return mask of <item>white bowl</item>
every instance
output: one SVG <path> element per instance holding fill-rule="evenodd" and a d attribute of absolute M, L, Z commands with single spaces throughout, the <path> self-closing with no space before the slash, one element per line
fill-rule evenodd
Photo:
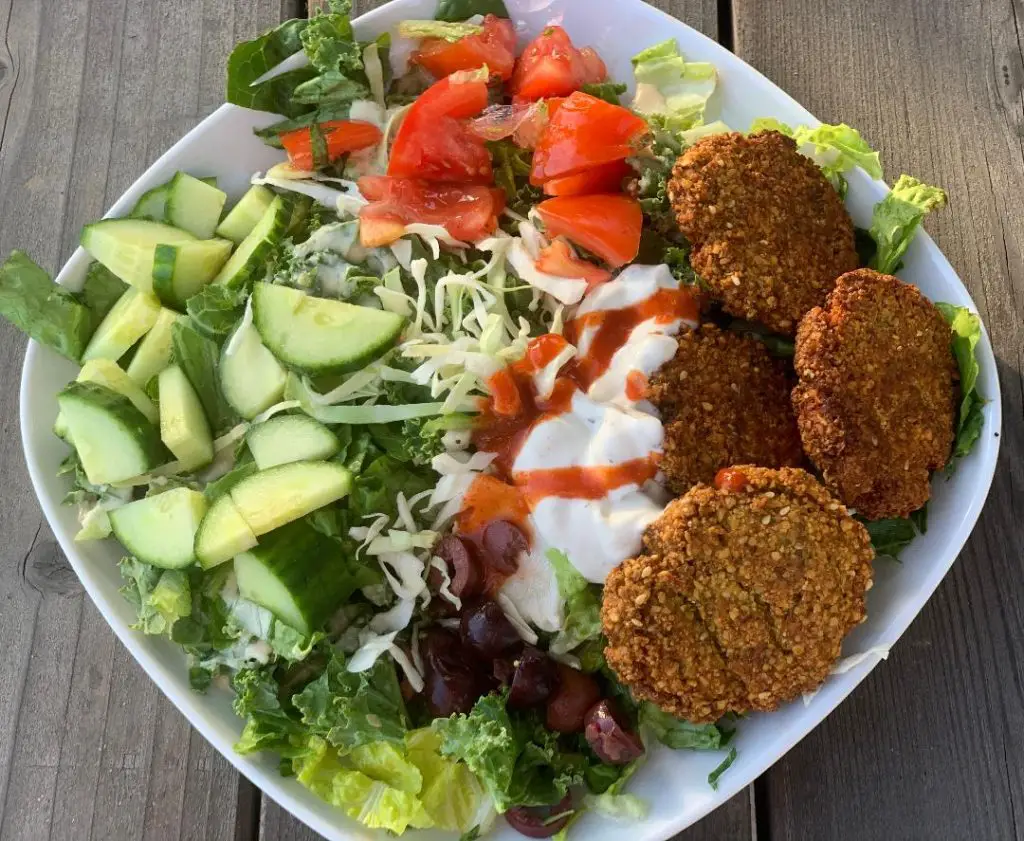
<path fill-rule="evenodd" d="M 57 411 L 55 395 L 77 372 L 72 364 L 32 342 L 24 362 L 21 390 L 22 437 L 29 473 L 48 521 L 84 587 L 116 634 L 166 695 L 211 743 L 268 795 L 328 839 L 385 839 L 385 834 L 367 831 L 290 779 L 280 778 L 274 758 L 240 757 L 231 748 L 242 729 L 225 692 L 197 695 L 189 689 L 183 655 L 171 642 L 131 631 L 134 611 L 119 595 L 118 546 L 112 541 L 75 544 L 76 512 L 60 504 L 66 488 L 54 473 L 68 450 L 50 431 Z M 688 58 L 713 62 L 721 74 L 712 110 L 733 127 L 744 131 L 756 116 L 772 116 L 791 124 L 818 122 L 805 109 L 738 58 L 688 26 L 637 0 L 506 0 L 524 39 L 552 21 L 563 24 L 578 44 L 598 47 L 614 80 L 632 80 L 630 57 L 641 49 L 674 35 Z M 953 563 L 976 522 L 990 486 L 998 450 L 1001 410 L 995 360 L 986 334 L 978 347 L 981 393 L 988 398 L 983 435 L 971 455 L 959 464 L 953 477 L 935 479 L 927 534 L 916 539 L 899 563 L 878 560 L 867 620 L 849 639 L 848 653 L 893 644 L 907 628 Z M 775 713 L 752 716 L 742 721 L 735 742 L 739 756 L 715 792 L 706 783 L 707 774 L 721 760 L 721 755 L 656 749 L 631 788 L 651 805 L 648 818 L 627 828 L 633 841 L 661 841 L 684 829 L 733 796 L 774 763 L 835 708 L 878 662 L 873 656 L 845 674 L 832 677 L 808 705 L 798 701 Z M 179 168 L 197 175 L 214 175 L 234 199 L 245 190 L 250 174 L 281 159 L 253 135 L 250 129 L 273 122 L 266 116 L 226 104 L 173 146 L 115 204 L 108 215 L 123 216 L 145 190 L 167 180 Z M 902 277 L 919 286 L 931 298 L 977 309 L 953 269 L 929 237 L 922 232 L 910 247 Z M 437 0 L 396 0 L 362 17 L 356 27 L 362 38 L 391 29 L 402 19 L 431 17 Z M 888 188 L 859 171 L 850 178 L 849 207 L 858 225 L 869 222 L 871 209 Z M 575 831 L 576 837 L 605 841 L 622 837 L 623 825 L 587 815 Z M 61 271 L 59 281 L 72 289 L 80 286 L 89 257 L 79 248 Z M 522 838 L 501 823 L 495 836 L 502 839 Z M 412 833 L 420 839 L 451 837 L 438 832 Z M 967 213 L 970 209 L 960 205 L 944 212 Z"/>

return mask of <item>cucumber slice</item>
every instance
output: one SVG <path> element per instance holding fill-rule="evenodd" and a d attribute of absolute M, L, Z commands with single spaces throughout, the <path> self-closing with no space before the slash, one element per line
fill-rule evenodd
<path fill-rule="evenodd" d="M 235 288 L 240 288 L 248 284 L 258 272 L 263 270 L 268 254 L 284 235 L 291 215 L 291 203 L 282 196 L 277 196 L 271 202 L 257 224 L 244 239 L 216 277 L 214 283 L 225 284 Z"/>
<path fill-rule="evenodd" d="M 239 245 L 249 235 L 259 222 L 275 197 L 273 192 L 263 185 L 255 185 L 249 189 L 227 215 L 217 228 L 215 234 Z"/>
<path fill-rule="evenodd" d="M 212 461 L 214 456 L 213 441 L 209 425 L 198 396 L 182 370 L 177 366 L 171 366 L 160 372 L 158 380 L 160 427 L 160 435 L 165 445 L 182 464 L 184 471 L 193 470 Z"/>
<path fill-rule="evenodd" d="M 176 245 L 197 240 L 192 234 L 159 222 L 130 218 L 126 219 L 106 219 L 83 227 L 80 244 L 97 260 L 122 280 L 143 292 L 151 293 L 155 249 L 159 244 Z"/>
<path fill-rule="evenodd" d="M 181 317 L 177 312 L 161 307 L 155 323 L 139 344 L 126 370 L 129 377 L 143 387 L 154 377 L 170 364 L 172 349 L 172 329 L 175 322 Z"/>
<path fill-rule="evenodd" d="M 287 365 L 312 374 L 341 373 L 363 367 L 390 349 L 398 339 L 405 323 L 403 317 L 394 313 L 333 300 L 313 297 L 288 286 L 256 283 L 252 298 L 254 323 L 268 349 Z"/>
<path fill-rule="evenodd" d="M 278 466 L 257 473 L 241 481 L 229 491 L 230 497 L 244 520 L 257 536 L 264 534 L 342 498 L 350 491 L 352 474 L 342 465 L 330 462 L 301 461 Z"/>
<path fill-rule="evenodd" d="M 227 198 L 226 194 L 215 186 L 183 172 L 178 172 L 169 184 L 166 205 L 166 215 L 168 223 L 191 233 L 200 239 L 208 239 L 213 236 Z"/>
<path fill-rule="evenodd" d="M 195 562 L 194 539 L 199 525 L 207 510 L 207 503 L 203 493 L 184 487 L 180 487 L 139 500 L 109 511 L 110 524 L 115 535 L 128 551 L 142 561 L 166 569 L 179 569 Z"/>
<path fill-rule="evenodd" d="M 209 569 L 230 560 L 235 556 L 257 545 L 257 537 L 249 527 L 228 495 L 224 495 L 214 501 L 202 521 L 196 533 L 194 547 L 195 555 L 204 569 Z"/>
<path fill-rule="evenodd" d="M 169 188 L 169 184 L 164 184 L 149 190 L 142 195 L 130 213 L 131 218 L 148 220 L 158 222 L 164 222 L 166 218 L 166 205 Z"/>
<path fill-rule="evenodd" d="M 132 287 L 127 289 L 114 305 L 97 328 L 90 340 L 82 356 L 83 363 L 93 359 L 108 359 L 116 362 L 144 335 L 154 326 L 161 310 L 159 303 L 155 298 Z"/>
<path fill-rule="evenodd" d="M 260 340 L 259 334 L 249 321 L 243 321 L 225 344 L 220 359 L 219 372 L 221 387 L 225 398 L 234 410 L 244 419 L 252 419 L 282 399 L 287 375 L 286 371 Z"/>
<path fill-rule="evenodd" d="M 92 383 L 73 382 L 58 395 L 58 404 L 86 475 L 90 482 L 97 485 L 116 483 L 147 472 L 165 461 L 166 450 L 161 444 L 159 432 L 133 404 L 128 398 L 105 387 Z"/>
<path fill-rule="evenodd" d="M 184 311 L 187 299 L 198 292 L 213 279 L 229 258 L 232 248 L 232 242 L 222 239 L 206 239 L 198 241 L 176 244 L 159 244 L 154 248 L 152 286 L 155 293 L 166 306 Z"/>
<path fill-rule="evenodd" d="M 240 595 L 267 609 L 280 620 L 306 635 L 320 628 L 351 595 L 359 585 L 359 581 L 345 567 L 338 544 L 315 530 L 307 521 L 296 521 L 265 535 L 257 547 L 235 556 L 234 567 Z"/>
<path fill-rule="evenodd" d="M 133 380 L 114 362 L 104 359 L 97 359 L 86 362 L 75 381 L 96 383 L 128 398 L 137 409 L 152 423 L 157 423 L 159 415 L 155 405 L 139 384 Z M 54 433 L 70 442 L 66 421 L 59 412 L 54 424 Z"/>
<path fill-rule="evenodd" d="M 299 461 L 328 460 L 340 450 L 340 442 L 328 427 L 305 415 L 284 415 L 272 418 L 251 428 L 247 435 L 248 447 L 259 469 L 263 470 L 283 464 Z"/>

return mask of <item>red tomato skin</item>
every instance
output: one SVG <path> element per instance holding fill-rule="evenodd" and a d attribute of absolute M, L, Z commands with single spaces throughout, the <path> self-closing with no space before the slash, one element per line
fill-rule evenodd
<path fill-rule="evenodd" d="M 412 63 L 421 65 L 439 80 L 455 72 L 476 69 L 486 66 L 491 73 L 506 81 L 511 78 L 515 63 L 516 32 L 512 21 L 488 15 L 483 22 L 484 32 L 467 36 L 454 43 L 441 39 L 425 38 L 411 58 Z"/>
<path fill-rule="evenodd" d="M 649 130 L 647 122 L 625 108 L 611 104 L 582 92 L 576 92 L 568 97 L 550 120 L 535 150 L 531 174 L 531 184 L 540 185 L 553 179 L 575 174 L 587 169 L 625 159 L 634 153 L 637 140 Z"/>
<path fill-rule="evenodd" d="M 499 214 L 504 207 L 504 193 L 498 189 L 480 186 L 450 185 L 430 183 L 419 179 L 404 179 L 379 176 L 365 176 L 358 181 L 359 190 L 370 202 L 360 213 L 361 223 L 399 220 L 402 224 L 417 223 L 443 225 L 454 238 L 466 241 L 476 241 L 493 232 Z M 390 242 L 403 234 L 399 233 Z"/>
<path fill-rule="evenodd" d="M 565 241 L 556 239 L 548 246 L 541 250 L 536 266 L 542 272 L 562 277 L 583 279 L 587 281 L 589 290 L 612 279 L 612 272 L 579 258 Z"/>
<path fill-rule="evenodd" d="M 318 124 L 327 146 L 327 155 L 330 162 L 336 160 L 344 154 L 372 147 L 380 142 L 383 135 L 379 128 L 371 123 L 362 121 L 337 120 Z M 312 171 L 314 167 L 311 132 L 310 128 L 302 128 L 280 134 L 279 138 L 293 166 L 304 171 Z"/>
<path fill-rule="evenodd" d="M 549 199 L 536 206 L 549 235 L 555 237 L 560 235 L 598 256 L 613 268 L 620 268 L 635 259 L 639 250 L 643 219 L 642 210 L 638 201 L 622 194 L 601 194 L 582 196 L 562 196 Z"/>
<path fill-rule="evenodd" d="M 580 172 L 576 174 L 550 180 L 544 183 L 543 188 L 544 193 L 551 196 L 579 195 L 620 192 L 623 180 L 633 173 L 632 168 L 623 160 L 601 165 Z"/>
<path fill-rule="evenodd" d="M 512 77 L 511 88 L 517 101 L 531 101 L 547 97 L 563 97 L 579 89 L 582 85 L 601 81 L 605 78 L 604 63 L 592 48 L 577 50 L 565 30 L 558 26 L 550 26 L 526 47 L 519 59 Z"/>

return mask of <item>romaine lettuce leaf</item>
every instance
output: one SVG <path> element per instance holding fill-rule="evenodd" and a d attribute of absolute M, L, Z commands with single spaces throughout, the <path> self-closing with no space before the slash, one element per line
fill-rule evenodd
<path fill-rule="evenodd" d="M 93 329 L 99 326 L 103 319 L 129 286 L 121 280 L 103 265 L 94 261 L 89 267 L 82 289 L 77 295 L 77 299 L 89 309 L 93 322 Z"/>
<path fill-rule="evenodd" d="M 73 361 L 79 362 L 97 323 L 90 309 L 69 292 L 53 282 L 46 272 L 21 251 L 14 251 L 0 267 L 0 314 L 31 338 Z"/>
<path fill-rule="evenodd" d="M 192 600 L 188 575 L 183 570 L 163 570 L 144 563 L 132 557 L 125 557 L 119 563 L 119 568 L 125 583 L 120 592 L 136 607 L 139 621 L 131 627 L 152 635 L 170 635 L 173 627 L 178 620 L 190 615 L 192 608 Z"/>
<path fill-rule="evenodd" d="M 978 392 L 977 385 L 980 369 L 975 350 L 981 338 L 981 322 L 977 315 L 966 308 L 938 302 L 937 306 L 951 326 L 952 334 L 952 349 L 959 368 L 961 400 L 958 413 L 952 459 L 967 456 L 980 436 L 984 421 L 983 408 L 986 401 Z"/>
<path fill-rule="evenodd" d="M 236 695 L 233 705 L 235 713 L 246 721 L 242 734 L 234 749 L 242 755 L 263 751 L 275 752 L 285 759 L 302 751 L 306 740 L 306 733 L 300 722 L 285 710 L 279 697 L 280 687 L 274 675 L 273 665 L 256 668 L 244 668 L 234 675 L 232 682 Z"/>
<path fill-rule="evenodd" d="M 222 395 L 217 371 L 220 350 L 216 342 L 200 333 L 192 324 L 185 320 L 179 320 L 172 326 L 172 345 L 174 362 L 180 366 L 194 389 L 201 403 L 214 435 L 219 435 L 236 424 L 239 418 Z"/>
<path fill-rule="evenodd" d="M 208 284 L 186 301 L 186 309 L 194 327 L 205 336 L 217 342 L 223 341 L 243 316 L 247 294 L 246 289 L 234 289 L 224 284 Z"/>
<path fill-rule="evenodd" d="M 637 87 L 632 106 L 633 110 L 656 120 L 663 127 L 676 133 L 703 124 L 706 106 L 716 86 L 717 72 L 712 64 L 705 62 L 687 62 L 680 52 L 676 40 L 672 38 L 638 53 L 632 60 Z"/>
<path fill-rule="evenodd" d="M 875 205 L 870 233 L 878 246 L 870 267 L 889 275 L 897 269 L 925 215 L 931 211 L 946 206 L 948 195 L 940 188 L 928 185 L 907 175 L 901 175 L 890 193 L 881 201 Z"/>
<path fill-rule="evenodd" d="M 406 739 L 407 754 L 410 760 L 419 769 L 423 779 L 423 786 L 420 792 L 420 800 L 437 828 L 455 832 L 465 832 L 471 829 L 485 797 L 482 786 L 465 764 L 446 759 L 440 755 L 441 740 L 439 735 L 429 728 L 409 732 Z"/>
<path fill-rule="evenodd" d="M 398 33 L 401 38 L 418 39 L 427 38 L 444 40 L 450 42 L 456 42 L 465 37 L 482 33 L 484 28 L 480 25 L 466 22 L 452 22 L 436 20 L 403 20 L 398 27 Z"/>
<path fill-rule="evenodd" d="M 585 642 L 599 637 L 601 633 L 600 607 L 601 603 L 599 588 L 591 584 L 579 573 L 565 554 L 552 548 L 546 555 L 554 570 L 560 594 L 565 605 L 565 618 L 562 629 L 551 643 L 551 649 L 557 653 L 569 652 Z"/>
<path fill-rule="evenodd" d="M 620 105 L 621 101 L 620 97 L 627 91 L 627 85 L 608 81 L 608 82 L 586 84 L 580 89 L 585 93 L 615 105 Z"/>
<path fill-rule="evenodd" d="M 649 702 L 644 702 L 640 707 L 640 724 L 657 738 L 661 742 L 672 749 L 717 750 L 723 747 L 729 736 L 714 724 L 695 724 L 675 717 Z"/>
<path fill-rule="evenodd" d="M 464 21 L 473 16 L 492 14 L 502 18 L 510 18 L 509 14 L 503 0 L 439 0 L 434 19 L 441 21 Z"/>

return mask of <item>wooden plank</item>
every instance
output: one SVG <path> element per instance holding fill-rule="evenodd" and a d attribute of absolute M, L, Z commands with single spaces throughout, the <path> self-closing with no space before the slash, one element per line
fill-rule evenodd
<path fill-rule="evenodd" d="M 0 671 L 0 838 L 5 839 L 224 839 L 235 839 L 237 816 L 246 818 L 254 808 L 252 790 L 214 750 L 196 735 L 125 652 L 82 592 L 39 513 L 20 453 L 16 400 L 24 340 L 4 323 L 0 327 L 0 393 L 10 396 L 0 404 L 0 465 L 4 481 L 0 496 L 0 636 L 6 648 Z M 201 15 L 190 0 L 49 0 L 32 3 L 0 0 L 0 120 L 0 253 L 23 247 L 48 270 L 56 270 L 76 246 L 80 225 L 99 216 L 163 149 L 222 101 L 223 63 L 230 45 L 278 22 L 282 7 L 259 0 L 205 0 Z"/>
<path fill-rule="evenodd" d="M 1024 604 L 1024 532 L 1020 525 L 1020 501 L 1024 496 L 1024 408 L 1021 374 L 1024 357 L 1024 109 L 1024 7 L 1018 2 L 995 3 L 984 0 L 737 0 L 735 7 L 736 51 L 824 120 L 849 122 L 881 150 L 891 179 L 905 171 L 948 188 L 952 206 L 928 222 L 928 227 L 970 289 L 995 345 L 1004 404 L 1002 453 L 987 507 L 966 549 L 943 585 L 890 657 L 854 695 L 768 775 L 764 788 L 772 839 L 978 838 L 1024 839 Z"/>
<path fill-rule="evenodd" d="M 675 841 L 717 841 L 721 839 L 740 841 L 753 838 L 752 806 L 753 790 L 752 786 L 749 791 L 743 792 L 696 826 L 678 836 Z M 291 816 L 277 804 L 265 796 L 261 802 L 260 819 L 260 838 L 266 841 L 312 841 L 321 837 Z M 718 3 L 713 0 L 652 0 L 651 4 L 663 10 L 712 37 L 716 37 L 718 32 Z M 354 15 L 363 14 L 383 4 L 383 0 L 354 0 L 353 7 Z M 310 10 L 317 8 L 317 0 L 310 3 Z"/>

